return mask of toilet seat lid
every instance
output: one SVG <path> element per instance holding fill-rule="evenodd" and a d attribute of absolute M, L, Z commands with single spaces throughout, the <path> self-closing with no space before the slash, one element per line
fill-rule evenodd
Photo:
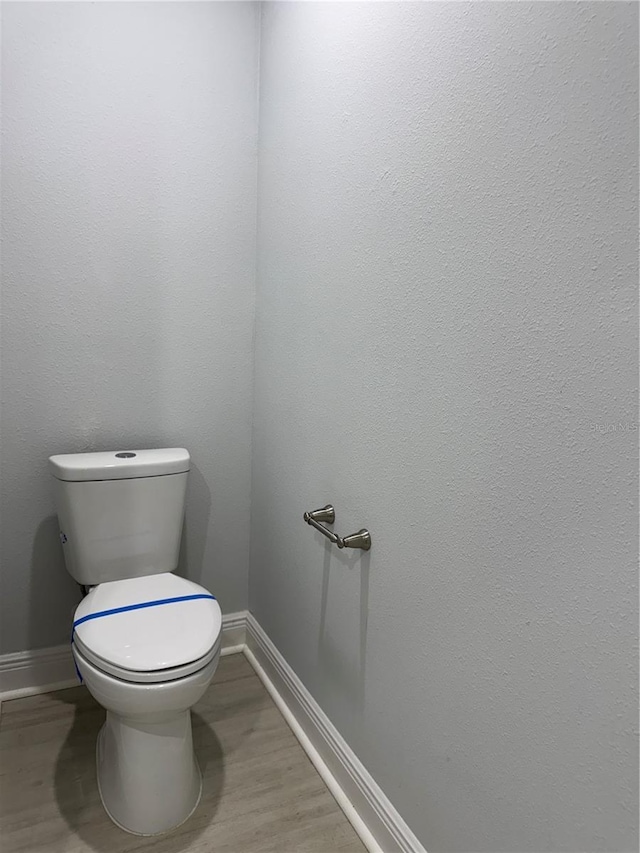
<path fill-rule="evenodd" d="M 74 633 L 84 648 L 103 660 L 125 670 L 137 672 L 149 672 L 175 668 L 204 658 L 214 647 L 221 633 L 222 617 L 219 605 L 207 590 L 195 583 L 170 573 L 103 583 L 93 588 L 81 602 L 75 612 L 74 624 L 88 616 L 146 603 L 193 596 L 207 596 L 127 610 L 89 619 L 75 626 Z"/>

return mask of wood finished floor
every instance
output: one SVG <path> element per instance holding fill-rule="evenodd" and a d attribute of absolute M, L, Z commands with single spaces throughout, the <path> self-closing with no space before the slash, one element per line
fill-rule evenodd
<path fill-rule="evenodd" d="M 362 853 L 365 849 L 244 656 L 238 654 L 222 658 L 214 682 L 192 713 L 194 742 L 203 777 L 203 797 L 194 815 L 174 832 L 156 838 L 139 838 L 115 828 L 102 809 L 95 780 L 95 742 L 105 714 L 83 686 L 3 703 L 0 720 L 0 850 L 4 853 L 86 853 L 125 853 L 150 850 L 156 853 L 320 853 Z"/>

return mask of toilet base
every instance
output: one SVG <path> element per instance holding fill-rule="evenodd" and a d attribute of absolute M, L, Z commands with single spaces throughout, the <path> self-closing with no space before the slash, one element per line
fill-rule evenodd
<path fill-rule="evenodd" d="M 197 807 L 201 797 L 202 781 L 193 750 L 190 710 L 166 714 L 152 720 L 127 718 L 110 711 L 97 739 L 96 757 L 98 789 L 105 811 L 117 826 L 132 834 L 146 836 L 161 834 L 175 828 L 187 820 Z"/>

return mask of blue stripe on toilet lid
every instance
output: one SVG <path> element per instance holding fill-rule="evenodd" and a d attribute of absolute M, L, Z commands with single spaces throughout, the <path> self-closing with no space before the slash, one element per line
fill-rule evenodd
<path fill-rule="evenodd" d="M 73 625 L 72 636 L 77 626 L 87 621 L 125 612 L 184 601 L 200 599 L 209 599 L 216 600 L 214 596 L 210 594 L 195 594 L 143 602 L 119 607 L 88 614 L 74 621 Z"/>

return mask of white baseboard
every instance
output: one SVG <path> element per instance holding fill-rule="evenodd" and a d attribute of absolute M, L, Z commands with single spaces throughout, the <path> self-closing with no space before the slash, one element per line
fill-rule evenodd
<path fill-rule="evenodd" d="M 0 701 L 5 701 L 78 685 L 70 644 L 60 646 L 37 650 L 26 651 L 0 656 Z"/>
<path fill-rule="evenodd" d="M 223 628 L 222 647 L 221 654 L 224 655 L 243 651 L 246 641 L 246 624 L 248 611 L 242 611 L 223 615 Z"/>
<path fill-rule="evenodd" d="M 76 686 L 78 682 L 70 644 L 38 650 L 20 652 L 0 656 L 0 701 L 4 701 Z M 223 628 L 221 656 L 244 651 L 246 631 L 246 611 L 223 615 Z"/>
<path fill-rule="evenodd" d="M 223 616 L 223 633 L 221 655 L 243 652 L 270 694 L 303 748 L 370 853 L 427 853 L 396 810 L 252 615 L 243 611 Z M 0 702 L 75 686 L 78 682 L 69 644 L 46 649 L 21 652 L 0 656 Z"/>
<path fill-rule="evenodd" d="M 371 853 L 426 853 L 424 848 L 383 792 L 252 615 L 247 616 L 247 646 L 245 654 L 270 693 L 313 763 L 366 846 Z"/>

